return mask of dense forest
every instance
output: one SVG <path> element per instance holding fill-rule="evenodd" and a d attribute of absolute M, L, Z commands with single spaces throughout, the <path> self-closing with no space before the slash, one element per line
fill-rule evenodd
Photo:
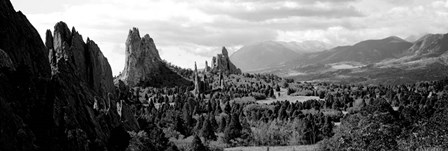
<path fill-rule="evenodd" d="M 448 120 L 448 102 L 448 79 L 437 81 L 432 81 L 403 85 L 364 85 L 358 84 L 346 85 L 321 82 L 300 82 L 271 75 L 256 74 L 224 75 L 224 83 L 220 88 L 219 81 L 219 76 L 207 73 L 208 78 L 204 82 L 208 91 L 197 94 L 192 93 L 193 87 L 154 88 L 150 87 L 136 87 L 119 92 L 120 98 L 130 105 L 141 131 L 129 132 L 131 138 L 128 150 L 222 150 L 227 147 L 240 146 L 273 146 L 304 145 L 315 144 L 317 150 L 405 150 L 428 149 L 446 149 L 448 140 L 447 126 Z M 298 100 L 293 100 L 298 97 L 308 97 L 314 99 Z M 272 100 L 264 103 L 263 100 Z"/>

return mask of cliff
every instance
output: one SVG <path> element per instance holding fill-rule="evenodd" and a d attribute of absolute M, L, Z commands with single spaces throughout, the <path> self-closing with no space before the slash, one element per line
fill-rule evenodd
<path fill-rule="evenodd" d="M 123 81 L 126 85 L 131 86 L 152 86 L 157 87 L 166 86 L 171 87 L 173 86 L 190 85 L 193 83 L 185 79 L 167 67 L 167 66 L 162 60 L 157 49 L 153 39 L 147 34 L 141 37 L 138 29 L 134 27 L 134 28 L 130 30 L 128 36 L 126 40 L 125 57 L 125 66 L 123 72 L 119 75 L 117 80 Z M 116 85 L 119 82 L 115 81 Z"/>
<path fill-rule="evenodd" d="M 217 54 L 217 56 L 213 57 L 212 62 L 211 72 L 221 72 L 231 74 L 241 74 L 241 70 L 234 65 L 230 60 L 227 49 L 224 47 L 222 48 L 222 52 L 221 54 Z"/>
<path fill-rule="evenodd" d="M 16 12 L 9 0 L 1 0 L 0 5 L 0 116 L 2 120 L 0 126 L 0 150 L 121 150 L 127 147 L 129 136 L 125 130 L 138 129 L 138 124 L 132 123 L 135 119 L 123 119 L 118 115 L 115 105 L 117 101 L 110 67 L 108 62 L 96 44 L 89 39 L 85 43 L 81 36 L 74 28 L 70 31 L 65 23 L 59 22 L 55 27 L 53 36 L 48 30 L 45 44 L 33 26 L 21 12 Z M 96 102 L 99 107 L 94 109 Z"/>

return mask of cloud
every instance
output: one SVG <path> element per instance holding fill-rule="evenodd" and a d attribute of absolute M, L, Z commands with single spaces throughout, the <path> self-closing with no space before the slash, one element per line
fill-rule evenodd
<path fill-rule="evenodd" d="M 212 56 L 221 51 L 221 47 L 225 46 L 232 52 L 245 45 L 256 42 L 272 40 L 295 41 L 316 40 L 328 42 L 334 45 L 346 45 L 369 39 L 377 39 L 394 35 L 402 37 L 424 33 L 447 33 L 448 0 L 431 0 L 427 1 L 409 0 L 291 0 L 146 0 L 83 0 L 79 1 L 57 0 L 43 0 L 38 2 L 22 0 L 14 0 L 13 4 L 17 10 L 22 10 L 43 37 L 46 29 L 52 29 L 55 23 L 59 21 L 64 21 L 70 26 L 75 26 L 85 39 L 88 37 L 96 42 L 109 60 L 114 74 L 118 74 L 123 68 L 124 62 L 124 46 L 128 31 L 133 27 L 138 27 L 142 35 L 149 34 L 154 40 L 160 52 L 161 57 L 177 65 L 189 68 L 193 67 L 195 60 L 201 68 L 205 60 L 210 60 Z"/>
<path fill-rule="evenodd" d="M 318 17 L 326 19 L 330 18 L 360 17 L 364 15 L 354 7 L 347 4 L 341 2 L 336 4 L 332 3 L 319 3 L 321 2 L 304 4 L 297 2 L 282 2 L 274 1 L 274 3 L 262 3 L 262 4 L 250 2 L 251 3 L 227 3 L 211 5 L 203 5 L 200 9 L 205 12 L 211 14 L 226 15 L 240 19 L 251 21 L 264 21 L 272 19 L 277 19 L 297 17 Z"/>

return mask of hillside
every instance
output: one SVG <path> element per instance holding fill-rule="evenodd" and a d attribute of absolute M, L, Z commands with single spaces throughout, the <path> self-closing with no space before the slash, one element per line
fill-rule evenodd
<path fill-rule="evenodd" d="M 368 40 L 357 43 L 351 46 L 342 46 L 336 47 L 327 51 L 309 54 L 290 62 L 291 65 L 296 65 L 319 64 L 326 64 L 342 62 L 356 62 L 364 64 L 369 64 L 376 63 L 383 60 L 388 59 L 397 58 L 401 57 L 406 50 L 412 46 L 412 43 L 406 41 L 400 38 L 396 37 L 388 37 L 388 38 L 376 40 Z"/>
<path fill-rule="evenodd" d="M 328 49 L 330 46 L 324 42 L 316 41 L 293 42 L 271 41 L 266 41 L 244 46 L 240 49 L 234 53 L 230 57 L 231 61 L 235 63 L 236 66 L 240 67 L 243 71 L 248 72 L 267 68 L 276 67 L 280 66 L 287 62 L 307 53 L 317 52 Z"/>
<path fill-rule="evenodd" d="M 292 76 L 299 80 L 319 80 L 341 82 L 353 82 L 372 83 L 395 84 L 410 83 L 418 81 L 427 80 L 442 79 L 448 75 L 446 71 L 448 68 L 448 55 L 447 51 L 448 35 L 438 34 L 431 34 L 421 38 L 412 44 L 409 49 L 397 51 L 390 53 L 383 53 L 383 54 L 391 56 L 392 58 L 382 60 L 373 58 L 364 58 L 371 61 L 360 62 L 365 63 L 372 63 L 369 65 L 363 65 L 353 66 L 353 68 L 337 69 L 334 68 L 333 64 L 327 64 L 317 67 L 311 68 L 314 70 L 305 70 L 308 66 L 296 68 L 296 71 L 301 71 L 306 73 L 304 75 Z M 403 43 L 403 47 L 407 47 L 407 43 Z M 360 43 L 356 45 L 367 45 Z M 329 60 L 335 59 L 332 56 Z M 401 46 L 397 44 L 396 46 Z"/>

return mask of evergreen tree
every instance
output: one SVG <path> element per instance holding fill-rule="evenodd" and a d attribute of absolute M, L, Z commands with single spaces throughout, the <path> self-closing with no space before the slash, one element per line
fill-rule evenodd
<path fill-rule="evenodd" d="M 189 149 L 187 150 L 190 151 L 208 151 L 208 148 L 205 146 L 204 145 L 200 139 L 196 134 L 193 139 L 192 144 L 191 144 Z"/>
<path fill-rule="evenodd" d="M 196 124 L 195 128 L 194 126 L 194 130 L 198 135 L 199 133 L 202 128 L 202 126 L 204 122 L 204 117 L 202 116 L 200 116 L 197 121 Z"/>
<path fill-rule="evenodd" d="M 148 101 L 149 99 L 149 97 L 147 93 L 145 93 L 145 101 Z"/>
<path fill-rule="evenodd" d="M 169 146 L 169 142 L 168 138 L 165 137 L 165 134 L 162 129 L 158 128 L 157 126 L 152 124 L 152 125 L 147 127 L 145 130 L 145 132 L 147 132 L 149 139 L 151 143 L 154 148 L 154 150 L 164 150 Z"/>
<path fill-rule="evenodd" d="M 182 119 L 183 118 L 181 118 L 178 116 L 176 116 L 174 120 L 173 127 L 173 129 L 177 131 L 181 134 L 187 136 L 187 131 L 185 127 L 184 128 L 184 123 Z"/>
<path fill-rule="evenodd" d="M 287 114 L 285 105 L 282 105 L 282 106 L 279 111 L 278 114 L 278 119 L 283 120 L 285 120 L 287 118 Z"/>
<path fill-rule="evenodd" d="M 193 121 L 190 111 L 191 113 L 188 103 L 185 103 L 183 107 L 182 113 L 183 115 L 183 119 L 185 123 L 186 126 L 191 127 L 193 125 Z"/>
<path fill-rule="evenodd" d="M 164 151 L 179 151 L 179 150 L 175 144 L 171 143 L 170 146 Z"/>
<path fill-rule="evenodd" d="M 219 126 L 214 115 L 213 114 L 209 114 L 209 119 L 212 126 L 214 130 L 218 128 Z"/>
<path fill-rule="evenodd" d="M 225 106 L 224 110 L 226 114 L 230 114 L 232 109 L 229 102 L 227 102 Z"/>
<path fill-rule="evenodd" d="M 220 105 L 220 101 L 215 101 L 217 102 L 216 105 L 214 113 L 216 115 L 220 115 L 218 114 L 222 113 L 222 109 Z"/>
<path fill-rule="evenodd" d="M 216 140 L 217 138 L 213 129 L 213 127 L 210 121 L 210 119 L 208 119 L 204 121 L 202 128 L 200 132 L 200 136 L 202 136 L 205 140 L 209 141 L 207 140 Z"/>
<path fill-rule="evenodd" d="M 334 126 L 329 116 L 325 116 L 325 119 L 324 124 L 321 128 L 322 135 L 326 138 L 328 138 L 332 136 L 333 136 L 333 128 Z"/>
<path fill-rule="evenodd" d="M 242 127 L 240 123 L 238 114 L 234 113 L 231 118 L 231 122 L 230 122 L 229 126 L 227 126 L 224 132 L 224 142 L 226 143 L 230 143 L 230 141 L 241 136 L 241 133 Z"/>
<path fill-rule="evenodd" d="M 227 125 L 226 122 L 226 118 L 225 117 L 221 117 L 221 119 L 219 125 L 218 132 L 224 132 L 225 129 Z"/>

